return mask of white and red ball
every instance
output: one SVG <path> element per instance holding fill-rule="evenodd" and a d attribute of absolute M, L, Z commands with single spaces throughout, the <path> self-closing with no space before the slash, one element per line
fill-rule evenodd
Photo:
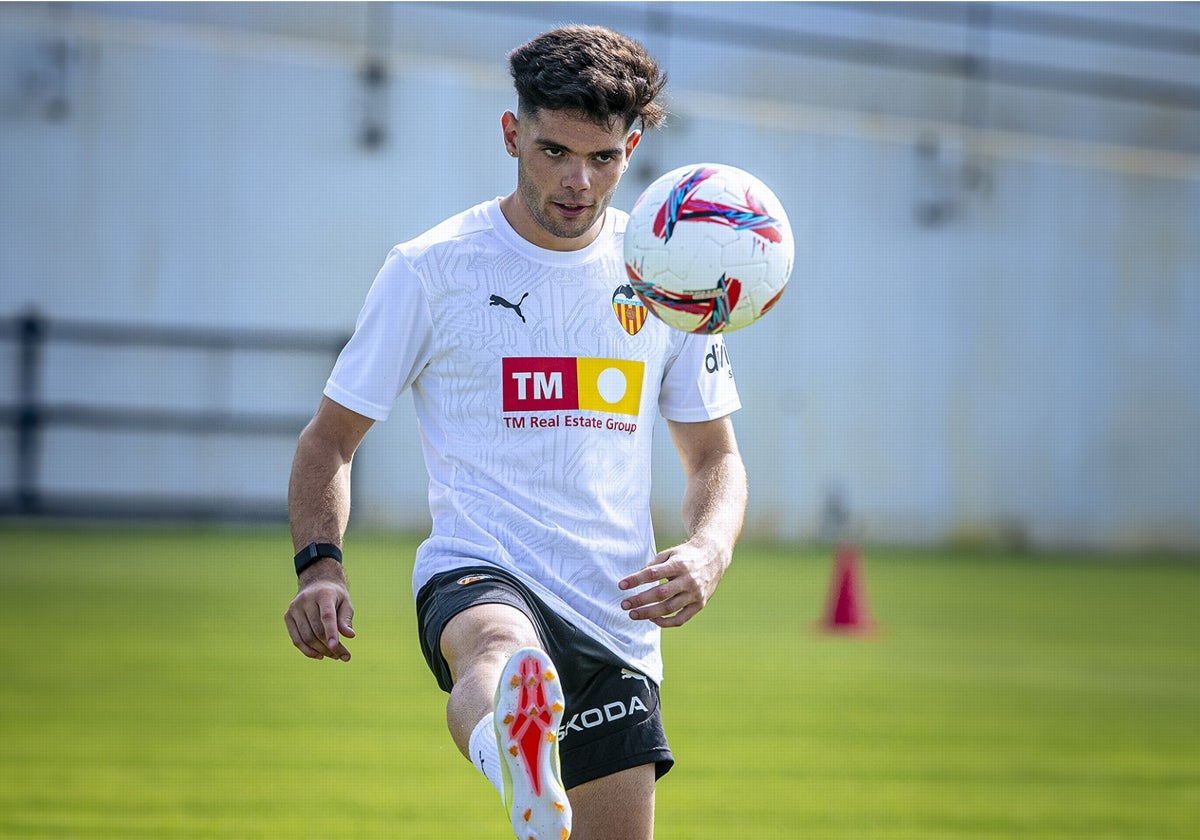
<path fill-rule="evenodd" d="M 624 238 L 624 259 L 633 290 L 652 313 L 672 327 L 692 333 L 730 332 L 751 325 L 775 305 L 785 289 L 794 263 L 794 242 L 790 225 L 781 203 L 770 189 L 749 173 L 731 166 L 703 163 L 680 167 L 658 178 L 643 192 L 632 209 Z"/>

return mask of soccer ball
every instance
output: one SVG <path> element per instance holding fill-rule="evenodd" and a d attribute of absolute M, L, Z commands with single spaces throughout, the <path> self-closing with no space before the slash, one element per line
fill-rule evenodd
<path fill-rule="evenodd" d="M 793 267 L 794 241 L 789 222 L 777 197 L 758 178 L 731 166 L 702 163 L 677 168 L 656 179 L 641 195 L 631 211 L 624 239 L 624 259 L 633 290 L 652 313 L 674 328 L 693 333 L 731 332 L 752 324 L 779 302 Z"/>

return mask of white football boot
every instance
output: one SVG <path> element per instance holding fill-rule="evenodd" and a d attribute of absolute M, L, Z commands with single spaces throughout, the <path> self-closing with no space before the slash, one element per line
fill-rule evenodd
<path fill-rule="evenodd" d="M 515 653 L 505 667 L 495 693 L 494 720 L 505 785 L 505 805 L 509 812 L 513 829 L 518 840 L 567 840 L 571 830 L 572 812 L 561 777 L 558 744 L 558 729 L 565 710 L 564 694 L 554 665 L 542 650 L 526 648 Z"/>

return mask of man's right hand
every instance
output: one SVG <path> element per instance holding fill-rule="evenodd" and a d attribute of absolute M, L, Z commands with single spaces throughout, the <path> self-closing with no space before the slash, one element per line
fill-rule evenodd
<path fill-rule="evenodd" d="M 351 655 L 341 641 L 341 637 L 355 638 L 352 622 L 354 612 L 342 566 L 331 558 L 323 558 L 303 571 L 299 579 L 299 591 L 288 607 L 284 617 L 289 634 L 295 647 L 307 657 L 314 659 L 331 658 L 349 662 Z"/>

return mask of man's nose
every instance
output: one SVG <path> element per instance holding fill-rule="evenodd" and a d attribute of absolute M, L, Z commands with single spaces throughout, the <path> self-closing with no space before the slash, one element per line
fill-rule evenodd
<path fill-rule="evenodd" d="M 590 185 L 590 174 L 588 170 L 588 165 L 586 161 L 579 161 L 569 164 L 566 171 L 563 176 L 562 183 L 563 186 L 577 192 L 588 189 Z"/>

